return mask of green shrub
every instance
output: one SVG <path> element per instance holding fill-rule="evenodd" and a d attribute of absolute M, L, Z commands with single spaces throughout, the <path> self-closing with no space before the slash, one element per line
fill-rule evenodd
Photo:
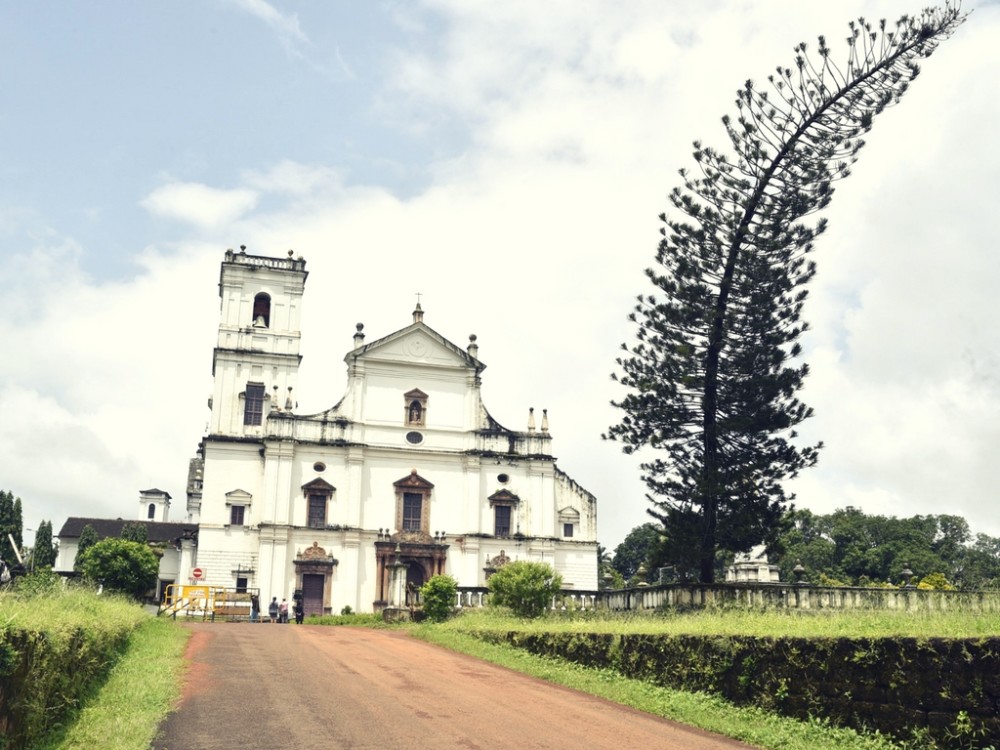
<path fill-rule="evenodd" d="M 487 582 L 491 594 L 490 601 L 491 605 L 508 607 L 517 615 L 523 617 L 539 617 L 562 587 L 562 578 L 549 564 L 524 561 L 516 561 L 504 565 L 491 575 Z"/>
<path fill-rule="evenodd" d="M 926 576 L 918 583 L 917 588 L 923 590 L 955 590 L 956 587 L 951 584 L 943 573 L 935 572 Z"/>
<path fill-rule="evenodd" d="M 147 545 L 118 538 L 107 538 L 93 544 L 82 556 L 81 569 L 84 576 L 90 580 L 101 584 L 109 590 L 123 593 L 139 600 L 156 585 L 160 561 Z"/>
<path fill-rule="evenodd" d="M 450 575 L 436 575 L 427 581 L 420 589 L 424 613 L 429 619 L 435 622 L 442 622 L 448 618 L 455 608 L 457 588 L 457 581 Z"/>

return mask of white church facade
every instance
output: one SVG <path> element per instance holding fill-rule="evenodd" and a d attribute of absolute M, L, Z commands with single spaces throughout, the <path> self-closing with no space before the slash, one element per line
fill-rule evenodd
<path fill-rule="evenodd" d="M 181 555 L 209 586 L 258 589 L 262 602 L 301 594 L 306 614 L 378 610 L 388 602 L 391 566 L 405 563 L 408 585 L 415 588 L 435 574 L 450 574 L 464 587 L 484 586 L 489 573 L 510 559 L 549 562 L 562 576 L 566 589 L 597 590 L 596 499 L 555 465 L 547 415 L 530 413 L 524 432 L 503 428 L 486 410 L 479 390 L 484 369 L 474 335 L 463 349 L 428 326 L 418 303 L 407 326 L 368 343 L 359 324 L 346 358 L 347 390 L 337 404 L 318 414 L 300 415 L 295 405 L 301 334 L 301 303 L 308 274 L 303 259 L 251 255 L 227 250 L 220 276 L 221 317 L 214 357 L 210 423 L 189 473 L 186 521 L 198 524 L 197 539 Z M 178 583 L 191 583 L 182 570 Z"/>

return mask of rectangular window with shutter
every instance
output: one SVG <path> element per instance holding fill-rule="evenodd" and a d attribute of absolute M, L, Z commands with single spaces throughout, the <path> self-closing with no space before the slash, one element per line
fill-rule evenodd
<path fill-rule="evenodd" d="M 511 507 L 508 505 L 496 505 L 494 509 L 495 517 L 495 535 L 498 537 L 506 537 L 510 535 L 511 527 Z"/>
<path fill-rule="evenodd" d="M 404 493 L 403 500 L 403 531 L 421 531 L 421 515 L 423 499 L 423 495 L 418 493 Z"/>
<path fill-rule="evenodd" d="M 264 400 L 265 392 L 263 384 L 253 383 L 248 383 L 246 387 L 244 407 L 244 425 L 261 425 L 262 423 Z"/>

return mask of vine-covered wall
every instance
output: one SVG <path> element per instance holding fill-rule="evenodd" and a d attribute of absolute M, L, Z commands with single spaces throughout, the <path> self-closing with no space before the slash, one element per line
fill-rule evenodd
<path fill-rule="evenodd" d="M 735 703 L 757 705 L 795 718 L 826 717 L 837 724 L 867 730 L 876 729 L 904 740 L 924 731 L 945 747 L 1000 746 L 1000 637 L 976 639 L 906 638 L 810 638 L 788 637 L 628 635 L 506 632 L 480 635 L 485 638 L 509 643 L 537 654 L 563 658 L 591 667 L 615 669 L 627 677 L 653 681 L 669 688 L 716 693 Z"/>

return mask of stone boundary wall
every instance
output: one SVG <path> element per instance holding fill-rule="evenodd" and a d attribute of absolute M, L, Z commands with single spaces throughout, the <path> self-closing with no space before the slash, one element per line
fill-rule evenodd
<path fill-rule="evenodd" d="M 528 633 L 514 631 L 474 633 L 477 637 L 518 647 L 540 655 L 561 658 L 587 666 L 616 670 L 626 677 L 650 681 L 669 688 L 715 693 L 737 704 L 757 706 L 800 719 L 823 716 L 835 724 L 868 731 L 875 729 L 903 740 L 912 739 L 914 732 L 927 734 L 944 748 L 1000 746 L 1000 637 L 974 639 L 856 638 L 809 638 L 787 637 L 627 635 L 574 633 Z"/>
<path fill-rule="evenodd" d="M 971 592 L 911 589 L 894 589 L 859 587 L 818 587 L 798 584 L 733 582 L 707 585 L 697 584 L 676 584 L 601 591 L 564 590 L 552 603 L 552 609 L 562 610 L 601 609 L 612 611 L 649 611 L 711 607 L 771 608 L 783 609 L 816 610 L 878 609 L 912 611 L 959 611 L 1000 612 L 1000 592 Z M 487 587 L 459 587 L 456 604 L 458 608 L 486 606 L 489 593 Z"/>
<path fill-rule="evenodd" d="M 912 611 L 955 611 L 1000 612 L 1000 592 L 964 592 L 958 591 L 856 587 L 819 587 L 799 584 L 767 583 L 719 583 L 709 585 L 693 584 L 673 584 L 597 592 L 596 607 L 615 611 L 632 611 L 720 606 L 779 608 L 810 610 L 835 609 L 880 609 Z"/>

